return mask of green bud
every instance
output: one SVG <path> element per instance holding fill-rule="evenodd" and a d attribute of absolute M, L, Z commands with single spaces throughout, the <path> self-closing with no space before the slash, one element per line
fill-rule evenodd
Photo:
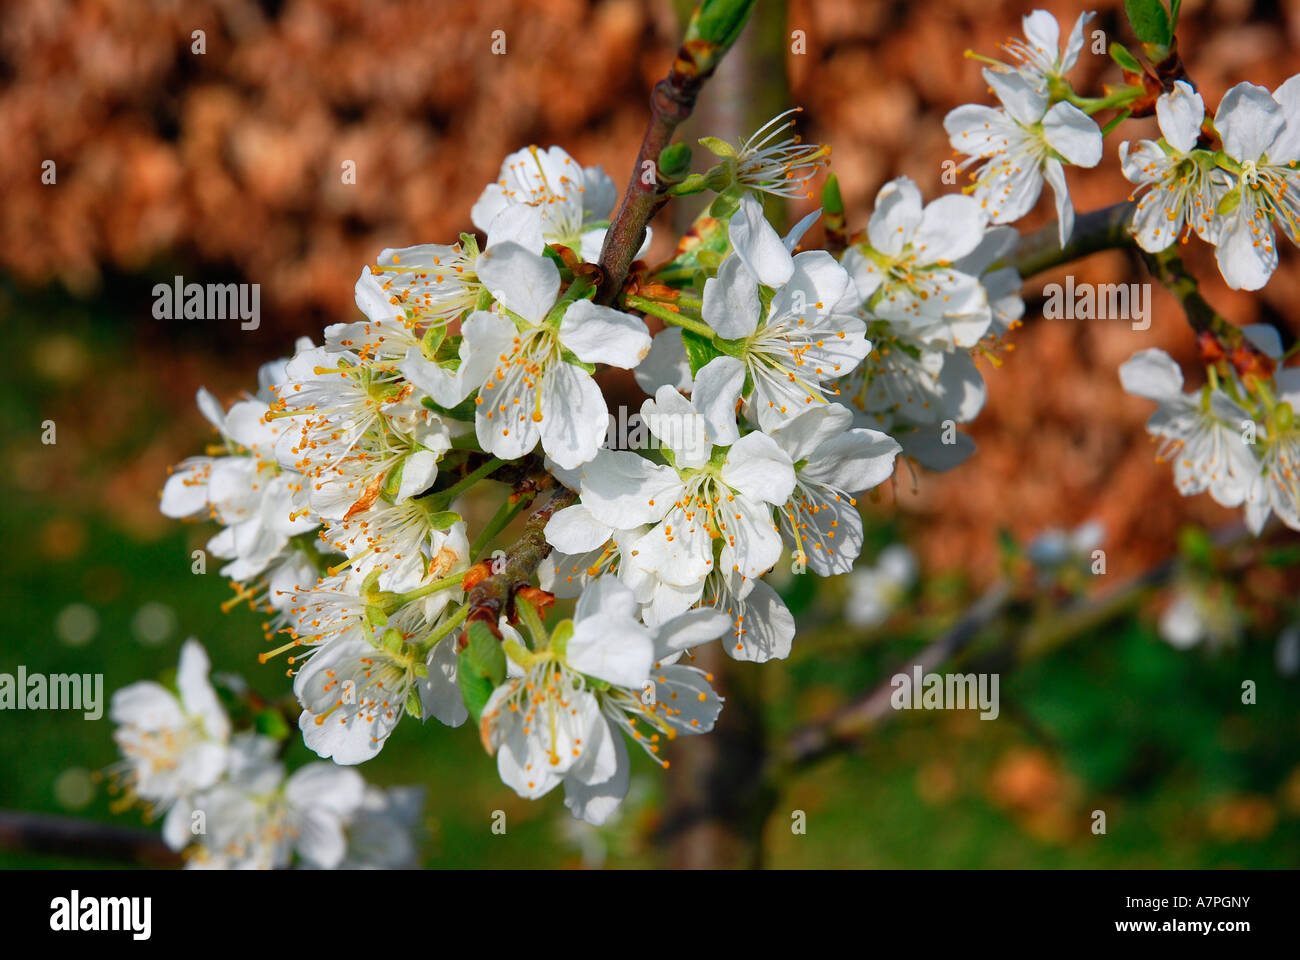
<path fill-rule="evenodd" d="M 399 654 L 401 650 L 403 641 L 401 632 L 394 628 L 390 627 L 385 630 L 383 635 L 382 642 L 384 649 L 389 653 L 395 655 Z"/>
<path fill-rule="evenodd" d="M 687 44 L 702 41 L 720 48 L 712 60 L 702 72 L 707 72 L 716 66 L 716 62 L 736 40 L 745 25 L 756 0 L 703 0 L 695 10 L 686 30 L 685 40 Z M 707 64 L 701 63 L 701 67 L 705 68 Z"/>
<path fill-rule="evenodd" d="M 822 190 L 822 204 L 825 214 L 838 216 L 844 214 L 844 206 L 837 176 L 833 173 L 827 177 Z"/>
<path fill-rule="evenodd" d="M 666 182 L 676 182 L 689 173 L 692 157 L 691 148 L 683 143 L 671 143 L 661 151 L 658 160 L 658 176 Z"/>
<path fill-rule="evenodd" d="M 408 693 L 405 705 L 406 711 L 408 714 L 418 719 L 422 719 L 422 704 L 417 691 L 413 690 Z"/>

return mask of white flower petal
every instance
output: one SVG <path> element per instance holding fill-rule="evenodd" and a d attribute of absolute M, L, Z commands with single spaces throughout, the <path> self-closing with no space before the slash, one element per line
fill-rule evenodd
<path fill-rule="evenodd" d="M 790 254 L 777 233 L 764 216 L 762 205 L 752 195 L 747 193 L 729 222 L 729 237 L 735 251 L 750 272 L 761 284 L 772 287 L 780 286 L 788 280 L 793 270 Z"/>
<path fill-rule="evenodd" d="M 695 409 L 705 420 L 708 430 L 708 439 L 712 444 L 726 446 L 735 443 L 739 438 L 736 422 L 736 408 L 745 379 L 746 372 L 744 364 L 733 356 L 718 356 L 700 369 L 695 378 L 691 400 Z"/>
<path fill-rule="evenodd" d="M 789 497 L 794 487 L 795 479 L 793 465 L 788 455 L 766 434 L 755 432 L 743 437 L 731 446 L 720 474 L 722 481 L 747 498 L 782 505 Z"/>
<path fill-rule="evenodd" d="M 704 287 L 701 314 L 703 320 L 721 339 L 732 340 L 746 337 L 754 332 L 761 314 L 761 304 L 756 280 L 738 254 L 733 254 L 723 261 L 716 276 L 707 279 Z"/>
<path fill-rule="evenodd" d="M 480 280 L 501 304 L 532 324 L 541 324 L 554 304 L 560 287 L 560 275 L 554 262 L 546 257 L 532 252 L 514 242 L 503 242 L 485 250 L 477 259 L 476 270 Z"/>
<path fill-rule="evenodd" d="M 560 325 L 560 342 L 585 363 L 604 363 L 627 369 L 635 368 L 647 355 L 651 346 L 651 339 L 644 322 L 637 317 L 606 307 L 597 305 L 586 299 L 575 301 L 566 311 Z"/>

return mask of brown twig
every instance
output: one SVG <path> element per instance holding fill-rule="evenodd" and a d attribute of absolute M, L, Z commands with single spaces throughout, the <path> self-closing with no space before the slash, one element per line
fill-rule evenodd
<path fill-rule="evenodd" d="M 89 859 L 154 866 L 179 866 L 183 863 L 181 856 L 168 848 L 157 833 L 149 830 L 123 827 L 87 820 L 18 811 L 0 811 L 0 849 L 24 853 L 80 859 Z"/>
<path fill-rule="evenodd" d="M 642 243 L 648 222 L 666 200 L 665 185 L 657 174 L 660 154 L 669 144 L 677 128 L 692 112 L 703 84 L 712 74 L 734 40 L 734 35 L 720 42 L 699 35 L 701 13 L 710 4 L 706 1 L 698 7 L 667 76 L 654 86 L 650 99 L 651 115 L 619 210 L 606 236 L 599 260 L 603 276 L 596 298 L 599 303 L 611 303 L 623 287 L 636 254 Z M 753 1 L 733 0 L 728 5 L 735 8 L 742 26 Z M 657 171 L 647 184 L 646 170 Z M 738 27 L 727 32 L 737 33 Z"/>
<path fill-rule="evenodd" d="M 498 623 L 502 614 L 513 617 L 513 598 L 518 591 L 531 585 L 531 579 L 540 563 L 550 554 L 551 548 L 545 537 L 544 530 L 553 513 L 576 502 L 577 493 L 562 487 L 554 492 L 543 506 L 530 515 L 518 540 L 507 550 L 504 558 L 496 562 L 486 561 L 471 571 L 470 575 L 479 577 L 469 589 L 467 601 L 469 612 L 466 617 L 466 626 L 473 621 L 485 622 L 494 634 L 498 633 Z M 461 647 L 467 642 L 462 634 Z"/>

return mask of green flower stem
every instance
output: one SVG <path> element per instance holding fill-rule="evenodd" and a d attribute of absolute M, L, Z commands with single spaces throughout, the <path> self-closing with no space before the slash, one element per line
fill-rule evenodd
<path fill-rule="evenodd" d="M 656 317 L 662 320 L 666 323 L 686 329 L 712 340 L 714 336 L 714 331 L 701 321 L 684 315 L 659 302 L 635 295 L 628 295 L 624 301 L 626 306 Z"/>
<path fill-rule="evenodd" d="M 415 600 L 439 591 L 460 585 L 464 576 L 464 571 L 430 582 L 396 596 L 401 606 Z"/>
<path fill-rule="evenodd" d="M 1066 101 L 1077 107 L 1083 112 L 1089 116 L 1104 110 L 1126 107 L 1146 93 L 1143 87 L 1135 86 L 1127 86 L 1115 91 L 1104 97 L 1098 98 L 1089 98 L 1081 97 L 1071 92 L 1065 97 Z"/>
<path fill-rule="evenodd" d="M 464 621 L 471 607 L 467 603 L 462 605 L 449 617 L 441 623 L 419 643 L 420 648 L 425 651 L 431 650 L 441 640 L 456 629 Z"/>
<path fill-rule="evenodd" d="M 509 525 L 511 521 L 531 503 L 536 494 L 529 493 L 520 495 L 514 501 L 508 500 L 504 502 L 475 540 L 471 548 L 470 555 L 477 562 L 483 559 L 482 555 L 487 546 Z"/>
<path fill-rule="evenodd" d="M 505 465 L 506 461 L 499 458 L 493 457 L 450 487 L 429 495 L 427 499 L 428 503 L 436 509 L 443 509 L 480 480 L 484 479 L 501 467 Z"/>

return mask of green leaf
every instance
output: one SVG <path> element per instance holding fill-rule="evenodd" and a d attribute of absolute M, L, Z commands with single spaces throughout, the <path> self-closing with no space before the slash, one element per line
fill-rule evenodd
<path fill-rule="evenodd" d="M 1109 54 L 1114 62 L 1122 69 L 1129 73 L 1142 73 L 1141 63 L 1122 44 L 1112 41 L 1109 46 Z"/>
<path fill-rule="evenodd" d="M 506 660 L 502 646 L 487 624 L 481 621 L 473 621 L 466 627 L 467 647 L 459 653 L 458 662 L 457 681 L 467 710 L 475 723 L 479 722 L 482 712 L 494 690 L 505 678 Z"/>
<path fill-rule="evenodd" d="M 1173 33 L 1168 12 L 1161 0 L 1125 0 L 1125 10 L 1134 35 L 1145 44 L 1168 46 L 1172 40 Z"/>
<path fill-rule="evenodd" d="M 476 402 L 479 390 L 475 389 L 467 398 L 451 408 L 444 407 L 436 403 L 431 397 L 425 396 L 421 401 L 424 406 L 439 413 L 461 421 L 471 421 L 475 420 Z"/>
<path fill-rule="evenodd" d="M 259 734 L 278 740 L 285 740 L 290 734 L 290 729 L 284 717 L 280 711 L 269 707 L 259 712 L 254 719 L 254 727 Z"/>
<path fill-rule="evenodd" d="M 465 652 L 468 657 L 470 669 L 481 676 L 485 677 L 495 686 L 503 682 L 506 672 L 506 658 L 501 642 L 493 633 L 488 625 L 481 621 L 472 621 L 466 630 L 468 642 Z"/>
<path fill-rule="evenodd" d="M 396 496 L 401 486 L 401 482 L 406 462 L 405 457 L 395 467 L 389 470 L 382 483 L 381 492 L 385 497 L 392 498 Z"/>
<path fill-rule="evenodd" d="M 692 331 L 683 329 L 682 336 L 691 370 L 693 376 L 704 366 L 713 359 L 722 355 L 712 341 Z"/>
<path fill-rule="evenodd" d="M 460 361 L 460 347 L 463 339 L 461 335 L 457 334 L 442 339 L 439 343 L 433 358 L 436 363 L 454 370 L 458 368 Z"/>

